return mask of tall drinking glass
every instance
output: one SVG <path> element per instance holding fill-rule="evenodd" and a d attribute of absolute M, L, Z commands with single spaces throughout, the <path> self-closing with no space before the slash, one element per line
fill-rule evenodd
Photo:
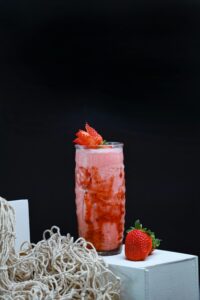
<path fill-rule="evenodd" d="M 76 145 L 76 151 L 75 160 L 76 162 L 75 177 L 76 209 L 78 225 L 79 236 L 83 237 L 94 245 L 99 254 L 104 255 L 113 255 L 121 252 L 121 248 L 124 230 L 125 208 L 125 182 L 123 156 L 123 143 L 112 142 L 94 149 L 78 145 Z"/>

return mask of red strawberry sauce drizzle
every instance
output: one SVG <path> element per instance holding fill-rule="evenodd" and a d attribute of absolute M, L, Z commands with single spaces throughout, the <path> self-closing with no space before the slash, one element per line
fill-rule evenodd
<path fill-rule="evenodd" d="M 115 237 L 118 243 L 116 248 L 121 245 L 123 237 L 124 224 L 122 220 L 124 219 L 125 209 L 124 205 L 125 199 L 125 187 L 124 172 L 122 168 L 120 168 L 119 173 L 114 176 L 119 176 L 120 184 L 117 191 L 113 192 L 114 175 L 106 179 L 106 180 L 101 177 L 97 168 L 93 167 L 89 168 L 79 167 L 76 173 L 79 176 L 76 176 L 76 184 L 81 188 L 85 190 L 84 197 L 84 221 L 87 225 L 87 229 L 84 233 L 84 238 L 89 241 L 93 243 L 95 247 L 98 251 L 103 251 L 109 249 L 104 249 L 106 241 L 104 239 L 104 232 L 103 227 L 105 223 L 112 223 L 116 224 L 117 232 L 117 237 Z M 80 235 L 82 235 L 82 228 L 79 227 Z M 93 219 L 95 216 L 95 225 Z"/>

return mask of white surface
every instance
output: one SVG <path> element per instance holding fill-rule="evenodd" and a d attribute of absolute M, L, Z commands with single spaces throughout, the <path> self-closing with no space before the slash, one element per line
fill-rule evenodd
<path fill-rule="evenodd" d="M 195 257 L 192 255 L 185 254 L 173 252 L 161 250 L 156 250 L 143 261 L 131 261 L 126 259 L 125 256 L 124 251 L 124 247 L 123 250 L 121 254 L 117 255 L 109 256 L 105 256 L 105 260 L 112 264 L 120 266 L 124 266 L 134 268 L 144 268 L 156 266 L 162 264 L 166 264 L 181 261 L 190 259 Z"/>
<path fill-rule="evenodd" d="M 16 234 L 16 240 L 15 245 L 17 252 L 19 249 L 21 244 L 25 241 L 30 241 L 30 236 L 29 219 L 29 215 L 28 200 L 22 199 L 24 200 L 21 200 L 9 201 L 9 204 L 14 208 L 15 212 L 16 228 L 15 226 Z"/>
<path fill-rule="evenodd" d="M 179 253 L 161 250 L 156 250 L 144 261 L 135 262 L 133 261 L 125 260 L 124 249 L 121 254 L 117 255 L 104 257 L 104 260 L 108 263 L 111 270 L 121 278 L 121 300 L 199 300 L 198 263 L 198 258 L 193 255 Z"/>

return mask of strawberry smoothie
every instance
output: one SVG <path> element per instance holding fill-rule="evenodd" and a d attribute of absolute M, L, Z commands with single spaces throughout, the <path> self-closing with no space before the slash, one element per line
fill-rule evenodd
<path fill-rule="evenodd" d="M 79 236 L 81 236 L 93 244 L 98 252 L 103 255 L 109 255 L 119 253 L 121 250 L 121 246 L 123 238 L 125 210 L 125 183 L 123 157 L 123 144 L 117 143 L 109 143 L 108 145 L 93 149 L 78 145 L 76 145 L 76 169 L 75 173 L 76 179 L 76 185 L 75 189 L 76 197 L 76 208 L 79 232 Z"/>

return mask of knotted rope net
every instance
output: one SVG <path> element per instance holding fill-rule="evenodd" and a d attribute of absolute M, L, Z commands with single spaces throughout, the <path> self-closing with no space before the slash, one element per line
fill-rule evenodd
<path fill-rule="evenodd" d="M 22 244 L 19 252 L 15 252 L 15 217 L 14 210 L 8 201 L 0 197 L 0 300 L 67 300 L 71 299 L 90 300 L 96 299 L 103 300 L 120 299 L 120 279 L 113 274 L 108 268 L 105 262 L 98 255 L 93 245 L 82 238 L 75 240 L 68 234 L 65 236 L 61 235 L 58 227 L 54 226 L 49 230 L 46 230 L 43 234 L 43 239 L 36 244 L 25 242 Z"/>

